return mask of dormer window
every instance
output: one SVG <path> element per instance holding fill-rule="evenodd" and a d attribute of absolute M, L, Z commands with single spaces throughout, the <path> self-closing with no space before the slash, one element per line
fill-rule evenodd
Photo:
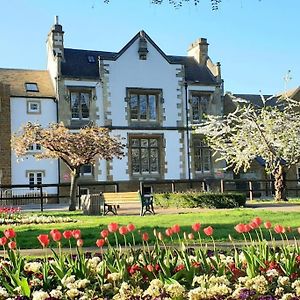
<path fill-rule="evenodd" d="M 39 92 L 39 91 L 37 83 L 25 83 L 26 92 Z"/>
<path fill-rule="evenodd" d="M 88 57 L 87 55 L 88 62 L 91 63 L 95 63 L 96 62 L 95 57 L 96 56 L 89 55 Z"/>

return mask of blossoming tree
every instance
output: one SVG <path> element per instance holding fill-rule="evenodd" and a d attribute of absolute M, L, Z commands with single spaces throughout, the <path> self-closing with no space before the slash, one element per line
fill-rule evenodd
<path fill-rule="evenodd" d="M 76 190 L 81 167 L 86 164 L 91 164 L 95 163 L 96 159 L 101 159 L 110 160 L 115 157 L 120 158 L 123 156 L 123 146 L 120 140 L 115 137 L 111 137 L 108 129 L 98 127 L 93 125 L 82 128 L 75 132 L 71 131 L 61 123 L 56 123 L 50 124 L 48 128 L 43 128 L 38 124 L 28 123 L 22 127 L 20 131 L 14 134 L 12 138 L 12 147 L 18 157 L 28 155 L 27 150 L 32 144 L 38 144 L 42 147 L 43 151 L 39 153 L 33 153 L 34 157 L 38 159 L 49 158 L 59 158 L 67 165 L 71 172 L 70 205 L 68 210 L 76 210 Z"/>
<path fill-rule="evenodd" d="M 196 131 L 205 135 L 207 143 L 214 151 L 220 155 L 220 159 L 224 159 L 228 164 L 227 168 L 232 167 L 235 172 L 242 170 L 247 171 L 250 167 L 251 163 L 255 158 L 260 157 L 264 160 L 266 172 L 274 176 L 275 184 L 275 200 L 287 200 L 286 195 L 286 187 L 285 176 L 286 170 L 300 161 L 300 121 L 299 104 L 290 99 L 284 99 L 275 106 L 268 106 L 268 101 L 263 99 L 263 107 L 256 107 L 250 104 L 238 104 L 235 111 L 224 116 L 207 116 L 207 122 L 203 123 Z"/>

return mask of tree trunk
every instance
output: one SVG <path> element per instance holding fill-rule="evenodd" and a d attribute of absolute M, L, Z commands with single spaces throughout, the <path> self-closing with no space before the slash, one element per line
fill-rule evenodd
<path fill-rule="evenodd" d="M 275 190 L 275 200 L 278 201 L 289 201 L 287 200 L 286 191 L 286 175 L 284 169 L 285 168 L 281 165 L 280 164 L 276 170 L 275 169 L 274 176 L 274 180 L 275 180 L 274 184 Z"/>
<path fill-rule="evenodd" d="M 77 185 L 79 177 L 79 170 L 76 169 L 71 171 L 71 179 L 70 196 L 70 202 L 69 211 L 74 211 L 76 210 L 77 198 Z"/>

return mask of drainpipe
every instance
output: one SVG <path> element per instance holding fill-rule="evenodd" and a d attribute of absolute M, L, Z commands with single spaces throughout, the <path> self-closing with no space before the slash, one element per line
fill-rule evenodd
<path fill-rule="evenodd" d="M 187 151 L 187 156 L 188 174 L 188 180 L 191 180 L 191 175 L 190 158 L 190 142 L 189 131 L 190 133 L 189 126 L 188 108 L 188 84 L 186 80 L 184 81 L 185 93 L 185 107 L 186 125 L 186 133 Z"/>

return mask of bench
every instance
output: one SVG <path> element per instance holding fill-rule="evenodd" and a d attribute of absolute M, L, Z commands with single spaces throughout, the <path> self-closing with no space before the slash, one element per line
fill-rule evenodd
<path fill-rule="evenodd" d="M 101 197 L 103 200 L 103 214 L 106 215 L 110 212 L 114 214 L 115 215 L 117 215 L 117 210 L 120 206 L 120 205 L 128 203 L 140 203 L 141 205 L 140 215 L 143 216 L 148 212 L 148 213 L 155 214 L 153 204 L 153 197 L 151 194 L 143 195 L 138 191 L 136 192 L 106 192 L 102 193 Z"/>

